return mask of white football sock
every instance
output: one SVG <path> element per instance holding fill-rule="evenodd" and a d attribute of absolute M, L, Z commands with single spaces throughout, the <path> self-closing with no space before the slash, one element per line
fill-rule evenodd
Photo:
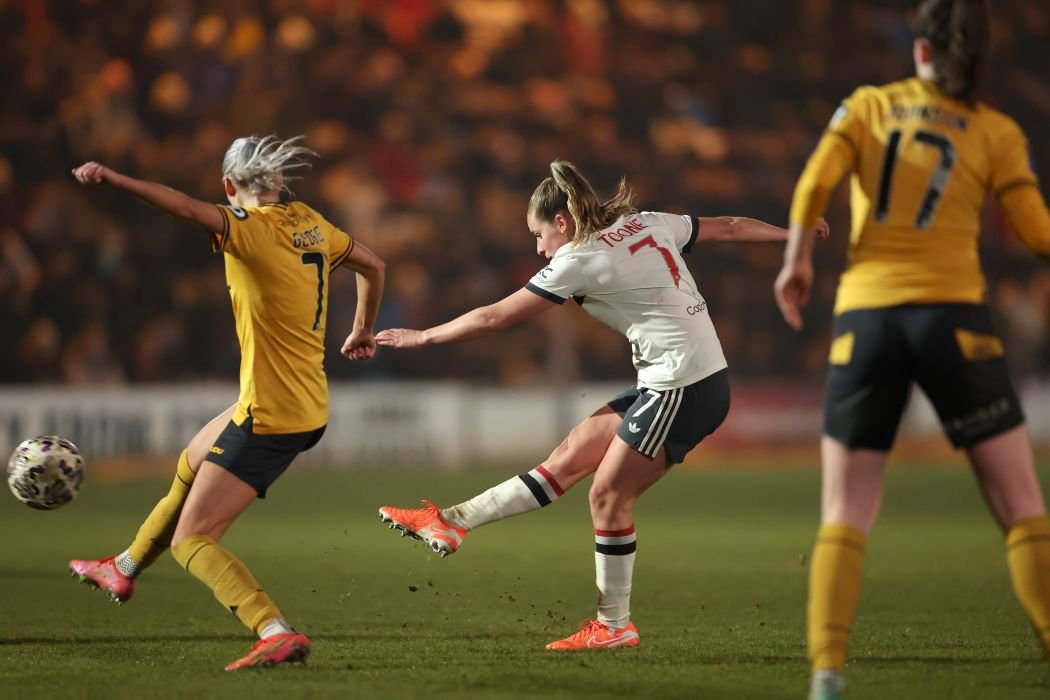
<path fill-rule="evenodd" d="M 286 622 L 283 618 L 274 618 L 263 626 L 259 632 L 260 640 L 274 635 L 291 633 L 294 631 Z"/>
<path fill-rule="evenodd" d="M 633 525 L 627 529 L 614 531 L 595 530 L 596 550 L 595 556 L 596 574 L 596 582 L 599 592 L 597 620 L 613 629 L 621 629 L 627 626 L 630 620 L 629 602 L 631 590 L 636 548 L 636 532 Z"/>
<path fill-rule="evenodd" d="M 441 516 L 447 521 L 457 526 L 473 529 L 482 525 L 543 507 L 555 501 L 563 494 L 563 490 L 547 469 L 541 465 L 525 474 L 519 475 L 493 487 L 465 502 L 442 510 Z"/>

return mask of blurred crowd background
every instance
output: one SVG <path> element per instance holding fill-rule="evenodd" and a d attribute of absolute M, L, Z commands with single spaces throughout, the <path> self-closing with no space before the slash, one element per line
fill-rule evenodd
<path fill-rule="evenodd" d="M 220 203 L 221 156 L 234 137 L 251 134 L 302 135 L 322 157 L 293 191 L 388 260 L 388 286 L 379 326 L 426 327 L 516 290 L 543 265 L 524 222 L 527 199 L 555 157 L 575 161 L 605 196 L 624 175 L 639 195 L 641 208 L 701 215 L 748 215 L 785 226 L 794 181 L 838 102 L 860 84 L 889 82 L 911 75 L 911 38 L 905 19 L 912 2 L 855 0 L 230 0 L 214 3 L 185 0 L 0 0 L 0 71 L 4 85 L 0 143 L 0 376 L 4 383 L 51 382 L 101 384 L 236 378 L 238 351 L 221 258 L 211 254 L 205 234 L 113 190 L 77 186 L 69 169 L 89 159 Z M 382 351 L 373 363 L 350 364 L 337 354 L 354 314 L 353 275 L 343 271 L 331 283 L 327 366 L 331 377 L 466 379 L 518 384 L 632 377 L 627 343 L 574 308 L 561 308 L 508 334 L 470 343 L 415 352 Z M 771 294 L 783 247 L 774 244 L 694 248 L 689 261 L 738 378 L 819 380 L 827 350 L 832 300 L 849 233 L 845 193 L 840 191 L 829 214 L 833 238 L 818 248 L 818 286 L 802 335 L 791 332 L 778 316 Z M 1034 164 L 1050 172 L 1050 7 L 1045 0 L 1003 0 L 992 3 L 994 44 L 987 78 L 987 101 L 1016 118 L 1030 137 Z M 1050 274 L 1019 245 L 999 211 L 989 205 L 981 241 L 990 296 L 1017 378 L 1038 377 L 1050 368 Z"/>

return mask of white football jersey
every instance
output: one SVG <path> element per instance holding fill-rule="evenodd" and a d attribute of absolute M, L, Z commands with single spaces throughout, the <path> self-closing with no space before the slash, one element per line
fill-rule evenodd
<path fill-rule="evenodd" d="M 573 249 L 571 242 L 560 248 L 549 262 L 526 286 L 530 291 L 559 304 L 572 297 L 590 315 L 625 335 L 631 344 L 639 385 L 661 391 L 688 386 L 728 366 L 707 309 L 681 254 L 689 251 L 698 234 L 696 217 L 654 212 L 642 212 L 622 217 L 588 243 Z"/>

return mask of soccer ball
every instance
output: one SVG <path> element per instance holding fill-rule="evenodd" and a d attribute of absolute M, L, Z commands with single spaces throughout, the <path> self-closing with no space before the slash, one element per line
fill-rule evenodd
<path fill-rule="evenodd" d="M 72 501 L 77 494 L 84 477 L 85 464 L 75 444 L 57 436 L 39 436 L 22 442 L 15 450 L 8 463 L 8 485 L 18 500 L 35 509 L 48 510 L 60 507 Z"/>

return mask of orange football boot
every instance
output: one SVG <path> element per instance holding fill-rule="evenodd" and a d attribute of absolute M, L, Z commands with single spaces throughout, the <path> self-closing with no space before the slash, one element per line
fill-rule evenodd
<path fill-rule="evenodd" d="M 623 629 L 613 629 L 596 620 L 586 620 L 580 624 L 580 630 L 566 638 L 547 644 L 545 649 L 563 651 L 576 651 L 580 650 L 618 648 L 639 645 L 639 633 L 633 622 Z"/>
<path fill-rule="evenodd" d="M 111 556 L 98 560 L 70 560 L 69 567 L 72 575 L 91 587 L 101 589 L 107 593 L 112 601 L 119 605 L 131 598 L 134 592 L 135 586 L 134 579 L 125 575 L 118 570 L 115 564 L 115 557 Z"/>
<path fill-rule="evenodd" d="M 310 642 L 304 635 L 294 632 L 273 635 L 259 640 L 251 649 L 247 655 L 225 666 L 225 671 L 232 671 L 245 668 L 262 667 L 268 667 L 281 663 L 305 661 L 310 651 Z"/>
<path fill-rule="evenodd" d="M 424 508 L 409 509 L 386 506 L 379 508 L 380 519 L 391 528 L 399 530 L 403 536 L 407 535 L 424 541 L 430 549 L 444 557 L 457 551 L 468 533 L 468 529 L 447 523 L 441 516 L 441 509 L 429 501 L 423 500 Z"/>

